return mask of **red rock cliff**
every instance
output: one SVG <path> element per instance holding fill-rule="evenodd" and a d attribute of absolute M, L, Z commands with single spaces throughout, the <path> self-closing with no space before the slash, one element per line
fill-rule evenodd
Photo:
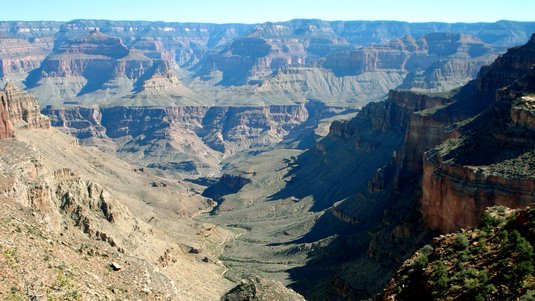
<path fill-rule="evenodd" d="M 421 209 L 426 224 L 429 228 L 447 232 L 455 231 L 462 227 L 474 227 L 485 208 L 495 205 L 503 205 L 513 208 L 520 208 L 533 204 L 535 197 L 535 137 L 533 96 L 535 91 L 535 73 L 533 69 L 535 62 L 535 34 L 526 45 L 512 49 L 488 68 L 482 71 L 477 81 L 477 98 L 483 98 L 490 95 L 489 100 L 493 101 L 488 109 L 475 119 L 461 128 L 463 135 L 456 139 L 447 140 L 437 148 L 426 153 L 423 172 Z M 508 87 L 496 90 L 500 85 Z"/>
<path fill-rule="evenodd" d="M 9 82 L 1 92 L 0 90 L 0 139 L 8 138 L 13 136 L 15 128 L 50 128 L 50 121 L 48 117 L 41 115 L 39 106 L 34 97 L 16 87 Z"/>
<path fill-rule="evenodd" d="M 12 124 L 9 117 L 9 113 L 7 99 L 2 97 L 3 98 L 0 98 L 1 101 L 0 106 L 0 139 L 4 139 L 7 138 L 12 137 L 14 133 Z"/>

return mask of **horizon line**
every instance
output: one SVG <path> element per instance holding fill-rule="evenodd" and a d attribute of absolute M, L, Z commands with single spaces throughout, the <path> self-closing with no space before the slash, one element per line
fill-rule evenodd
<path fill-rule="evenodd" d="M 384 22 L 416 24 L 429 23 L 456 24 L 490 24 L 503 22 L 520 23 L 535 23 L 535 21 L 502 19 L 494 21 L 476 21 L 472 22 L 464 21 L 456 21 L 452 22 L 444 21 L 410 21 L 387 19 L 366 20 L 366 19 L 331 20 L 316 18 L 295 18 L 283 21 L 266 21 L 253 23 L 241 22 L 213 22 L 191 21 L 169 21 L 159 20 L 127 19 L 111 19 L 89 18 L 74 18 L 76 19 L 64 20 L 47 20 L 43 19 L 29 20 L 0 20 L 0 22 L 21 22 L 25 23 L 34 22 L 44 22 L 67 23 L 78 21 L 99 21 L 122 22 L 136 22 L 159 23 L 168 23 L 191 24 L 203 24 L 226 25 L 234 24 L 239 25 L 257 25 L 271 23 L 286 23 L 294 21 L 313 21 L 336 22 L 368 22 L 372 23 L 377 22 Z"/>

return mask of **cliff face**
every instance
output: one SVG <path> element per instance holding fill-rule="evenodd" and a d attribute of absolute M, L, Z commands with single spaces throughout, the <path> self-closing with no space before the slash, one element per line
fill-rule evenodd
<path fill-rule="evenodd" d="M 49 78 L 61 78 L 67 81 L 71 78 L 76 81 L 83 79 L 82 85 L 77 88 L 73 87 L 75 95 L 81 95 L 101 89 L 106 82 L 116 82 L 122 79 L 130 84 L 131 89 L 139 91 L 145 82 L 154 76 L 168 73 L 175 64 L 172 54 L 164 49 L 159 41 L 148 38 L 138 40 L 129 47 L 125 46 L 121 39 L 103 34 L 97 30 L 93 30 L 87 35 L 58 41 L 59 45 L 55 47 L 54 53 L 45 58 L 40 69 L 38 69 L 38 75 L 31 78 L 30 86 L 35 86 Z"/>
<path fill-rule="evenodd" d="M 50 127 L 50 121 L 48 117 L 41 115 L 39 106 L 34 97 L 23 91 L 17 88 L 9 82 L 0 93 L 0 140 L 14 136 L 14 128 L 43 128 L 45 129 Z"/>
<path fill-rule="evenodd" d="M 427 153 L 424 163 L 424 173 L 422 185 L 422 211 L 427 224 L 431 229 L 438 229 L 443 232 L 450 232 L 462 227 L 475 226 L 481 214 L 488 206 L 503 205 L 513 208 L 520 208 L 532 204 L 535 199 L 535 179 L 533 174 L 534 146 L 534 129 L 531 125 L 531 117 L 534 113 L 529 95 L 535 91 L 533 71 L 528 72 L 507 88 L 497 93 L 496 100 L 488 111 L 473 121 L 473 125 L 468 132 L 457 139 L 448 140 L 436 149 Z M 535 57 L 535 47 L 530 55 Z"/>
<path fill-rule="evenodd" d="M 9 114 L 9 120 L 13 123 L 16 128 L 24 127 L 25 128 L 43 128 L 45 129 L 50 127 L 50 121 L 48 117 L 41 115 L 39 106 L 35 98 L 29 94 L 19 89 L 9 82 L 0 93 L 0 98 L 7 103 Z"/>
<path fill-rule="evenodd" d="M 2 98 L 2 100 L 0 110 L 0 139 L 5 139 L 13 136 L 14 132 L 13 127 L 13 125 L 10 119 L 8 105 L 6 98 Z"/>
<path fill-rule="evenodd" d="M 452 101 L 443 96 L 431 96 L 405 91 L 392 91 L 385 102 L 367 104 L 352 121 L 333 122 L 328 136 L 319 141 L 314 148 L 301 155 L 295 163 L 296 168 L 290 173 L 288 183 L 282 191 L 273 196 L 274 200 L 292 197 L 299 199 L 313 198 L 311 210 L 323 213 L 310 232 L 300 240 L 318 246 L 307 265 L 290 272 L 295 283 L 293 288 L 310 298 L 337 298 L 352 299 L 367 298 L 379 291 L 391 276 L 398 263 L 414 252 L 414 245 L 425 237 L 425 231 L 418 220 L 418 210 L 409 206 L 416 206 L 416 200 L 409 197 L 415 195 L 411 188 L 411 180 L 401 166 L 404 161 L 404 142 L 412 125 L 414 112 L 426 110 L 438 105 L 446 105 Z M 319 276 L 312 282 L 305 276 L 313 273 Z"/>
<path fill-rule="evenodd" d="M 495 57 L 492 47 L 482 42 L 477 37 L 460 34 L 446 33 L 431 33 L 416 39 L 412 37 L 394 40 L 383 46 L 369 46 L 358 49 L 331 53 L 326 59 L 322 66 L 333 70 L 336 75 L 355 75 L 370 72 L 376 72 L 382 70 L 394 70 L 408 72 L 400 88 L 410 88 L 425 89 L 437 91 L 446 91 L 463 85 L 476 76 L 481 67 L 491 62 Z"/>
<path fill-rule="evenodd" d="M 52 51 L 53 43 L 53 39 L 50 37 L 42 37 L 40 38 L 35 38 L 30 42 L 24 39 L 8 38 L 4 38 L 0 39 L 0 78 L 5 79 L 15 79 L 20 80 L 28 76 L 28 73 L 40 67 L 42 60 Z"/>
<path fill-rule="evenodd" d="M 244 85 L 250 83 L 263 82 L 265 78 L 278 69 L 305 67 L 322 67 L 331 71 L 338 77 L 378 73 L 383 71 L 396 72 L 406 77 L 403 87 L 412 87 L 442 91 L 462 85 L 474 77 L 481 66 L 490 63 L 495 57 L 495 50 L 475 37 L 459 34 L 434 33 L 415 39 L 410 36 L 388 42 L 383 45 L 370 46 L 354 49 L 354 45 L 332 32 L 325 34 L 320 38 L 315 36 L 320 34 L 312 30 L 309 36 L 295 31 L 291 37 L 268 38 L 259 32 L 252 33 L 253 38 L 245 38 L 237 40 L 226 49 L 208 56 L 197 65 L 196 71 L 199 76 L 207 78 L 216 70 L 222 73 L 221 85 Z"/>

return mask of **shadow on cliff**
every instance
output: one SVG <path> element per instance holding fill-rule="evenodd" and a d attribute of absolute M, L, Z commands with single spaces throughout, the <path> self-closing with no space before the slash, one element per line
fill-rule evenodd
<path fill-rule="evenodd" d="M 425 230 L 417 204 L 420 187 L 414 183 L 419 181 L 419 176 L 401 175 L 392 169 L 385 177 L 385 190 L 376 192 L 362 191 L 346 199 L 334 209 L 328 209 L 316 222 L 311 230 L 304 236 L 281 245 L 301 245 L 310 246 L 307 253 L 309 260 L 306 265 L 288 270 L 293 283 L 291 287 L 311 300 L 319 296 L 327 296 L 336 299 L 345 294 L 346 299 L 357 300 L 369 298 L 380 291 L 405 259 L 413 254 L 416 249 L 428 241 L 432 235 Z M 344 210 L 350 213 L 344 215 Z"/>
<path fill-rule="evenodd" d="M 421 127 L 422 135 L 412 132 L 407 133 L 408 139 L 396 140 L 392 138 L 390 146 L 375 143 L 374 138 L 388 141 L 387 133 L 405 137 L 404 132 L 383 121 L 395 115 L 395 111 L 388 111 L 388 102 L 367 107 L 349 123 L 331 125 L 331 134 L 302 156 L 294 164 L 294 170 L 287 175 L 293 177 L 288 186 L 272 198 L 313 196 L 315 202 L 312 210 L 321 210 L 329 207 L 346 195 L 351 196 L 326 211 L 305 236 L 288 243 L 306 243 L 307 264 L 289 271 L 293 288 L 309 299 L 358 300 L 379 293 L 397 268 L 407 258 L 433 235 L 424 225 L 419 204 L 422 194 L 422 182 L 423 170 L 413 159 L 422 159 L 426 152 L 451 137 L 445 134 L 455 130 L 461 136 L 460 143 L 451 156 L 457 164 L 474 165 L 506 160 L 533 148 L 533 130 L 525 126 L 512 126 L 511 105 L 521 95 L 535 91 L 533 69 L 535 42 L 535 34 L 527 47 L 513 48 L 492 65 L 481 70 L 477 80 L 473 81 L 458 91 L 446 107 L 439 106 L 437 110 L 428 110 L 424 106 L 416 119 L 427 118 L 444 131 L 437 139 L 428 139 L 437 133 Z M 384 164 L 386 173 L 370 173 L 373 166 L 380 167 Z M 399 152 L 388 165 L 387 158 L 388 150 Z M 370 130 L 369 120 L 382 121 L 373 123 L 375 131 Z M 333 225 L 341 234 L 328 230 Z M 343 176 L 337 177 L 332 173 L 340 171 Z M 377 152 L 383 153 L 382 157 L 374 158 Z M 333 186 L 329 180 L 329 175 L 333 175 Z M 329 241 L 320 241 L 324 237 L 330 237 Z M 373 106 L 379 106 L 374 114 Z M 344 185 L 348 191 L 340 190 Z M 520 92 L 516 94 L 516 85 Z M 338 223 L 345 223 L 346 228 Z"/>
<path fill-rule="evenodd" d="M 83 76 L 87 81 L 87 82 L 77 95 L 80 96 L 97 91 L 103 88 L 103 85 L 110 80 L 113 79 L 113 65 L 109 65 L 106 67 L 98 66 L 96 67 L 92 66 L 88 66 L 87 70 L 85 70 Z M 42 68 L 38 68 L 31 71 L 28 75 L 24 81 L 24 85 L 29 89 L 34 88 L 38 86 L 40 81 L 43 77 L 43 72 Z"/>
<path fill-rule="evenodd" d="M 84 70 L 83 77 L 88 81 L 76 96 L 80 96 L 97 91 L 103 88 L 103 85 L 107 82 L 113 79 L 115 64 L 110 60 L 98 66 L 90 65 L 87 66 L 86 70 Z"/>
<path fill-rule="evenodd" d="M 367 190 L 369 182 L 373 177 L 379 168 L 383 167 L 390 163 L 395 153 L 400 147 L 403 141 L 404 133 L 400 125 L 395 125 L 392 131 L 378 131 L 373 128 L 368 116 L 362 117 L 360 113 L 356 118 L 345 122 L 334 122 L 331 126 L 331 133 L 302 155 L 294 162 L 289 163 L 290 169 L 286 176 L 290 180 L 285 188 L 271 196 L 270 200 L 277 200 L 291 197 L 301 199 L 308 197 L 313 197 L 313 205 L 310 210 L 315 212 L 322 211 L 347 198 L 354 195 L 358 192 Z M 384 106 L 384 104 L 371 104 L 372 107 Z"/>
<path fill-rule="evenodd" d="M 308 114 L 308 117 L 306 121 L 300 124 L 286 135 L 281 143 L 290 147 L 305 150 L 314 147 L 315 145 L 321 137 L 315 131 L 318 127 L 321 121 L 321 120 L 339 115 L 343 115 L 353 113 L 357 113 L 359 110 L 355 108 L 347 108 L 340 112 L 333 108 L 327 105 L 323 101 L 316 99 L 308 99 L 305 104 L 305 108 Z"/>
<path fill-rule="evenodd" d="M 40 68 L 39 68 L 31 70 L 28 75 L 24 81 L 24 85 L 29 89 L 33 88 L 37 86 L 39 79 L 40 81 L 42 69 Z"/>

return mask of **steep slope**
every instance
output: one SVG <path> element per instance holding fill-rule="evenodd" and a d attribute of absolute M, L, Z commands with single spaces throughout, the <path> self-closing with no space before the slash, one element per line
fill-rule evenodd
<path fill-rule="evenodd" d="M 45 86 L 55 83 L 60 86 L 62 82 L 71 83 L 72 87 L 63 87 L 59 95 L 48 95 L 47 103 L 54 102 L 56 97 L 63 99 L 69 99 L 102 89 L 110 89 L 117 85 L 128 85 L 122 89 L 139 91 L 143 87 L 144 82 L 159 74 L 167 74 L 176 63 L 171 53 L 163 49 L 160 42 L 149 38 L 140 39 L 128 47 L 118 38 L 105 35 L 96 29 L 84 36 L 58 41 L 53 53 L 45 58 L 40 68 L 36 70 L 27 83 L 31 89 L 36 86 Z M 47 91 L 41 91 L 41 95 Z"/>
<path fill-rule="evenodd" d="M 460 34 L 446 33 L 431 33 L 420 37 L 414 38 L 410 36 L 399 39 L 393 40 L 383 46 L 369 46 L 358 49 L 332 53 L 327 56 L 323 66 L 332 70 L 338 76 L 354 75 L 382 70 L 392 71 L 397 70 L 409 72 L 402 86 L 407 88 L 430 89 L 438 91 L 445 91 L 463 85 L 474 77 L 482 66 L 494 60 L 494 53 L 491 46 L 481 42 L 477 37 Z"/>
<path fill-rule="evenodd" d="M 3 139 L 14 136 L 14 128 L 43 128 L 45 129 L 50 127 L 50 119 L 40 114 L 40 110 L 35 98 L 29 95 L 23 91 L 17 88 L 11 83 L 7 83 L 2 91 L 0 91 L 0 100 L 1 104 L 0 109 L 0 139 Z"/>
<path fill-rule="evenodd" d="M 527 300 L 533 297 L 533 291 L 535 287 L 533 276 L 533 252 L 534 236 L 533 221 L 535 212 L 533 208 L 511 211 L 503 207 L 492 207 L 484 216 L 480 224 L 480 228 L 442 236 L 433 240 L 432 244 L 426 246 L 420 250 L 410 259 L 405 262 L 379 299 L 384 300 Z"/>
<path fill-rule="evenodd" d="M 535 36 L 525 45 L 511 50 L 483 72 L 478 81 L 479 95 L 489 95 L 492 101 L 491 107 L 467 125 L 461 128 L 462 136 L 446 141 L 436 149 L 426 153 L 422 186 L 422 210 L 427 226 L 445 232 L 449 232 L 465 226 L 475 226 L 479 217 L 486 207 L 494 205 L 504 205 L 514 208 L 530 205 L 535 200 L 533 166 L 535 146 L 533 142 L 534 132 L 532 116 L 534 115 L 532 96 L 535 91 L 535 80 L 533 69 L 535 65 Z M 498 90 L 495 95 L 485 92 L 489 87 L 512 83 L 505 89 Z"/>
<path fill-rule="evenodd" d="M 511 49 L 490 66 L 482 69 L 476 81 L 467 85 L 450 98 L 444 99 L 441 106 L 418 110 L 410 115 L 403 144 L 397 151 L 392 162 L 379 169 L 374 177 L 368 176 L 355 183 L 363 183 L 366 178 L 370 181 L 366 198 L 350 198 L 337 205 L 333 211 L 348 212 L 342 216 L 345 221 L 362 221 L 357 208 L 369 208 L 369 201 L 377 198 L 383 221 L 379 223 L 371 223 L 379 226 L 379 230 L 375 230 L 367 249 L 368 258 L 380 259 L 382 267 L 388 267 L 388 258 L 392 259 L 390 267 L 394 267 L 418 245 L 427 229 L 445 231 L 457 230 L 461 227 L 474 226 L 485 207 L 496 204 L 504 204 L 515 207 L 522 207 L 533 203 L 533 187 L 529 170 L 533 148 L 531 141 L 532 130 L 511 116 L 518 116 L 514 103 L 525 112 L 533 84 L 532 71 L 535 56 L 534 47 L 535 35 L 526 45 Z M 347 298 L 365 286 L 365 276 L 355 271 L 362 262 L 356 260 L 355 265 L 345 264 L 333 285 L 333 289 Z M 420 97 L 409 93 L 404 97 L 407 101 L 418 103 Z M 445 140 L 441 150 L 426 152 Z M 361 132 L 361 127 L 351 128 L 353 132 Z M 381 192 L 390 190 L 388 194 L 380 196 Z M 498 90 L 509 85 L 506 90 Z M 451 152 L 450 156 L 442 156 Z"/>

